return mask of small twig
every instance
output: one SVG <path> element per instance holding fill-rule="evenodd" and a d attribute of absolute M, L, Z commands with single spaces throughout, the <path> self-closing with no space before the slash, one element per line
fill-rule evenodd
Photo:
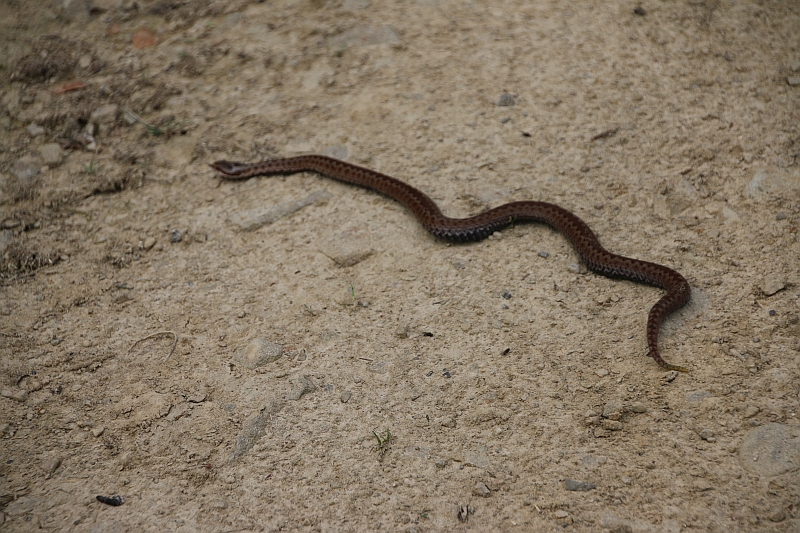
<path fill-rule="evenodd" d="M 96 358 L 90 359 L 85 361 L 74 364 L 66 369 L 71 372 L 84 369 L 89 367 L 95 364 L 100 364 L 114 356 L 110 354 L 106 354 Z"/>
<path fill-rule="evenodd" d="M 129 109 L 123 108 L 124 113 L 134 120 L 144 125 L 148 134 L 152 136 L 160 136 L 164 135 L 171 136 L 172 131 L 173 132 L 185 122 L 176 123 L 173 118 L 169 119 L 166 124 L 161 127 L 155 125 L 147 122 L 138 115 Z"/>
<path fill-rule="evenodd" d="M 0 281 L 2 281 L 2 285 L 10 285 L 15 282 L 22 279 L 30 278 L 35 276 L 35 271 L 34 271 L 23 274 L 15 275 L 13 277 L 2 279 Z"/>
<path fill-rule="evenodd" d="M 145 121 L 138 115 L 129 109 L 125 108 L 123 108 L 123 112 L 128 115 L 136 121 L 144 125 L 148 128 L 155 128 L 157 127 Z"/>
<path fill-rule="evenodd" d="M 614 128 L 608 129 L 596 135 L 591 138 L 591 141 L 593 141 L 610 137 L 616 134 L 619 130 L 618 126 L 617 128 Z"/>
<path fill-rule="evenodd" d="M 168 335 L 172 335 L 174 339 L 170 351 L 164 359 L 165 360 L 169 358 L 176 348 L 178 337 L 176 333 L 171 331 L 162 331 L 150 335 L 140 339 L 134 342 L 129 349 L 128 354 L 130 354 L 135 347 L 140 343 L 149 339 L 161 336 Z"/>

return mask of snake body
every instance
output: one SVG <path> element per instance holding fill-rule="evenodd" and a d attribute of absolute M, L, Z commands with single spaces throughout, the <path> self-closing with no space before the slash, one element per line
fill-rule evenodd
<path fill-rule="evenodd" d="M 228 179 L 244 179 L 254 176 L 312 171 L 345 182 L 375 190 L 406 206 L 430 233 L 445 240 L 456 242 L 478 241 L 512 224 L 522 222 L 537 222 L 547 224 L 562 233 L 573 246 L 588 269 L 607 277 L 626 279 L 666 289 L 666 293 L 650 310 L 645 330 L 650 356 L 664 369 L 686 372 L 686 368 L 668 363 L 661 357 L 658 348 L 658 334 L 662 322 L 668 315 L 688 302 L 691 293 L 689 283 L 681 274 L 665 266 L 622 256 L 607 251 L 587 224 L 574 214 L 555 204 L 537 201 L 520 201 L 505 204 L 468 218 L 458 219 L 445 216 L 430 197 L 408 184 L 378 172 L 329 157 L 318 155 L 300 155 L 302 156 L 275 159 L 254 163 L 223 161 L 214 162 L 211 167 Z"/>

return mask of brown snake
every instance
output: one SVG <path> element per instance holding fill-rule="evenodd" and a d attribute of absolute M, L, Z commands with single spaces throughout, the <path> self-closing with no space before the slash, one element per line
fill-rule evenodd
<path fill-rule="evenodd" d="M 668 291 L 651 309 L 648 317 L 646 333 L 650 355 L 661 367 L 687 373 L 687 368 L 667 363 L 660 355 L 658 348 L 658 335 L 661 323 L 667 315 L 686 304 L 690 297 L 690 285 L 681 274 L 664 266 L 614 254 L 603 248 L 589 226 L 574 214 L 554 204 L 536 201 L 520 201 L 505 204 L 469 218 L 456 219 L 445 216 L 431 198 L 412 186 L 386 175 L 329 157 L 318 155 L 303 155 L 251 163 L 216 161 L 210 166 L 228 179 L 244 179 L 254 176 L 312 171 L 342 181 L 375 190 L 401 203 L 409 209 L 429 232 L 443 239 L 457 242 L 478 241 L 516 222 L 539 222 L 549 225 L 563 234 L 576 250 L 588 269 L 607 277 L 626 279 L 659 287 Z"/>

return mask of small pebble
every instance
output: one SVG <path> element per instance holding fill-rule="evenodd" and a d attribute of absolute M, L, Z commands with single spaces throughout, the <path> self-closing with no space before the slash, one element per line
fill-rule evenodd
<path fill-rule="evenodd" d="M 546 258 L 549 256 L 549 253 L 545 251 L 541 251 L 537 254 L 539 257 Z"/>
<path fill-rule="evenodd" d="M 246 368 L 250 369 L 254 369 L 273 362 L 279 359 L 283 353 L 283 346 L 269 341 L 262 338 L 254 338 L 246 346 L 238 350 L 234 356 L 234 360 Z"/>
<path fill-rule="evenodd" d="M 20 389 L 4 389 L 0 391 L 0 396 L 5 397 L 18 402 L 26 402 L 28 395 L 27 391 Z"/>
<path fill-rule="evenodd" d="M 102 435 L 105 431 L 105 427 L 103 426 L 98 426 L 100 427 L 93 428 L 91 432 L 94 437 L 98 437 Z"/>
<path fill-rule="evenodd" d="M 296 401 L 300 399 L 303 395 L 309 392 L 315 391 L 317 388 L 308 376 L 304 375 L 299 379 L 295 382 L 291 391 L 287 395 L 287 399 Z"/>
<path fill-rule="evenodd" d="M 630 411 L 636 413 L 646 413 L 647 411 L 647 407 L 643 404 L 640 402 L 634 402 L 630 407 Z"/>
<path fill-rule="evenodd" d="M 116 119 L 119 113 L 119 106 L 116 104 L 106 104 L 95 109 L 91 114 L 90 118 L 91 122 L 99 124 L 106 124 L 113 123 Z"/>
<path fill-rule="evenodd" d="M 697 434 L 701 437 L 700 438 L 708 442 L 716 442 L 716 440 L 714 436 L 714 432 L 712 430 L 704 429 Z"/>
<path fill-rule="evenodd" d="M 596 484 L 589 482 L 581 482 L 569 479 L 565 479 L 565 489 L 568 491 L 582 491 L 584 492 L 592 490 L 596 488 Z"/>
<path fill-rule="evenodd" d="M 40 154 L 45 164 L 51 167 L 59 166 L 63 161 L 64 155 L 60 145 L 56 143 L 49 143 L 39 147 Z"/>
<path fill-rule="evenodd" d="M 768 313 L 769 313 L 769 316 L 774 316 L 776 315 L 776 311 L 774 309 L 770 309 Z"/>
<path fill-rule="evenodd" d="M 502 298 L 508 300 L 512 298 L 512 294 L 509 291 L 505 290 L 502 293 Z"/>
<path fill-rule="evenodd" d="M 600 417 L 598 416 L 589 416 L 584 419 L 584 424 L 588 426 L 596 426 L 601 423 L 600 422 Z M 600 435 L 596 435 L 594 436 L 598 436 Z"/>
<path fill-rule="evenodd" d="M 410 324 L 406 324 L 399 326 L 395 331 L 395 335 L 399 338 L 404 339 L 409 337 L 410 329 Z"/>
<path fill-rule="evenodd" d="M 61 458 L 54 456 L 52 457 L 47 457 L 43 459 L 38 467 L 48 475 L 52 475 L 57 469 L 61 463 Z"/>
<path fill-rule="evenodd" d="M 606 429 L 602 428 L 595 428 L 594 433 L 595 438 L 607 438 L 611 436 L 611 432 Z"/>
<path fill-rule="evenodd" d="M 776 215 L 776 220 L 781 221 L 779 220 L 784 220 L 787 218 L 787 214 L 783 213 L 780 213 Z"/>
<path fill-rule="evenodd" d="M 192 395 L 191 395 L 187 398 L 187 402 L 196 404 L 199 403 L 203 403 L 206 399 L 208 394 L 204 391 L 200 391 L 196 393 Z"/>
<path fill-rule="evenodd" d="M 473 489 L 473 493 L 477 496 L 484 497 L 484 498 L 489 497 L 491 493 L 490 489 L 486 485 L 486 484 L 482 482 L 478 482 Z"/>
<path fill-rule="evenodd" d="M 30 393 L 31 392 L 37 391 L 42 389 L 44 385 L 40 380 L 34 377 L 30 377 L 24 381 L 24 385 L 25 389 Z"/>
<path fill-rule="evenodd" d="M 728 348 L 727 346 L 723 346 L 723 351 L 730 355 L 739 359 L 743 362 L 747 360 L 747 356 L 738 351 L 737 349 L 733 348 Z"/>
<path fill-rule="evenodd" d="M 602 422 L 602 427 L 607 430 L 612 431 L 620 431 L 624 428 L 622 422 L 615 420 L 604 419 Z"/>
<path fill-rule="evenodd" d="M 503 93 L 500 97 L 497 105 L 501 107 L 515 106 L 515 100 L 512 95 L 507 93 Z"/>
<path fill-rule="evenodd" d="M 441 422 L 441 426 L 444 427 L 451 428 L 451 429 L 456 427 L 456 420 L 452 417 L 445 417 Z"/>
<path fill-rule="evenodd" d="M 642 6 L 638 6 L 633 9 L 633 13 L 639 16 L 644 16 L 646 15 L 646 11 Z"/>
<path fill-rule="evenodd" d="M 153 248 L 156 242 L 156 239 L 152 237 L 147 237 L 143 242 L 143 249 L 148 251 Z"/>
<path fill-rule="evenodd" d="M 484 468 L 488 467 L 490 463 L 489 458 L 486 454 L 479 452 L 473 451 L 465 452 L 463 464 L 467 466 L 473 466 L 479 468 Z"/>
<path fill-rule="evenodd" d="M 621 416 L 622 410 L 622 405 L 618 402 L 614 401 L 610 401 L 605 404 L 602 415 L 604 418 L 612 420 L 619 420 Z"/>
<path fill-rule="evenodd" d="M 568 517 L 569 517 L 569 513 L 563 510 L 557 510 L 554 514 L 555 517 L 559 519 L 564 519 Z"/>
<path fill-rule="evenodd" d="M 340 397 L 340 401 L 343 403 L 348 403 L 352 396 L 351 392 L 347 391 L 343 391 Z"/>
<path fill-rule="evenodd" d="M 768 517 L 770 521 L 775 522 L 781 522 L 786 519 L 786 514 L 782 508 L 777 508 L 772 511 Z"/>
<path fill-rule="evenodd" d="M 18 179 L 20 183 L 27 184 L 32 183 L 41 171 L 40 166 L 26 158 L 15 161 L 10 170 Z"/>
<path fill-rule="evenodd" d="M 370 243 L 370 234 L 367 229 L 360 227 L 350 227 L 331 236 L 327 239 L 319 243 L 319 248 L 321 252 L 340 266 L 347 267 L 352 266 L 362 261 L 374 253 L 374 249 Z"/>
<path fill-rule="evenodd" d="M 605 369 L 599 369 L 594 372 L 600 377 L 604 377 L 608 375 L 609 375 L 609 371 Z"/>
<path fill-rule="evenodd" d="M 44 134 L 46 130 L 42 127 L 37 124 L 33 123 L 26 126 L 26 130 L 31 137 L 37 137 Z"/>
<path fill-rule="evenodd" d="M 170 240 L 172 243 L 176 243 L 181 242 L 182 238 L 182 232 L 176 229 L 173 229 L 170 233 Z"/>

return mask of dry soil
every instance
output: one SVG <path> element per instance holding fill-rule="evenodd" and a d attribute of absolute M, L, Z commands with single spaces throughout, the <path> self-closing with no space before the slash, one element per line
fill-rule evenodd
<path fill-rule="evenodd" d="M 251 1 L 5 0 L 0 4 L 0 281 L 0 496 L 2 531 L 432 531 L 792 532 L 800 530 L 800 367 L 800 166 L 800 2 L 789 0 L 456 1 L 300 0 Z M 693 287 L 692 303 L 667 321 L 660 337 L 664 358 L 691 369 L 687 374 L 666 373 L 646 354 L 644 321 L 660 289 L 588 273 L 562 235 L 541 225 L 516 225 L 478 244 L 450 245 L 427 234 L 409 212 L 387 197 L 309 173 L 234 182 L 220 180 L 207 165 L 218 159 L 255 160 L 311 152 L 332 155 L 398 177 L 429 193 L 450 216 L 467 216 L 515 199 L 555 201 L 583 218 L 611 251 L 670 266 L 685 275 Z M 120 495 L 119 507 L 96 500 Z"/>

